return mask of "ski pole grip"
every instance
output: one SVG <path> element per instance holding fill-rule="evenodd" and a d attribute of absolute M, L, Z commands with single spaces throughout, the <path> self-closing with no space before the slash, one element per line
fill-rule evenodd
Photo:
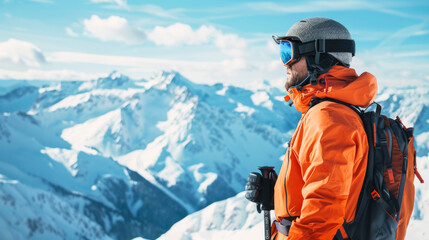
<path fill-rule="evenodd" d="M 261 166 L 263 167 L 258 167 L 259 171 L 260 170 L 263 177 L 264 178 L 268 179 L 269 177 L 269 175 L 270 171 L 274 169 L 274 167 L 270 166 Z"/>
<path fill-rule="evenodd" d="M 269 175 L 272 170 L 273 172 L 274 167 L 268 166 L 262 166 L 264 167 L 259 167 L 257 168 L 261 171 L 262 177 L 262 187 L 261 191 L 262 199 L 262 210 L 270 210 L 271 200 L 271 193 Z"/>

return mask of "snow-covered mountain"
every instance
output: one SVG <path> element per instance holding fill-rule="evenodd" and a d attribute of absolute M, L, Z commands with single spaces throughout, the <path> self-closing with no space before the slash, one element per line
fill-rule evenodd
<path fill-rule="evenodd" d="M 399 116 L 405 125 L 414 127 L 414 133 L 417 146 L 417 152 L 418 156 L 427 156 L 429 152 L 429 89 L 427 88 L 405 88 L 401 89 L 385 88 L 380 91 L 377 96 L 376 101 L 384 107 L 382 112 L 391 117 Z"/>
<path fill-rule="evenodd" d="M 148 80 L 134 81 L 113 71 L 108 77 L 86 82 L 55 82 L 41 87 L 24 83 L 1 89 L 0 102 L 0 171 L 1 195 L 6 207 L 2 208 L 0 216 L 1 235 L 11 239 L 70 238 L 84 236 L 93 239 L 128 239 L 138 236 L 153 239 L 160 235 L 181 218 L 214 202 L 233 196 L 242 190 L 248 174 L 262 164 L 280 166 L 280 159 L 284 152 L 283 146 L 300 116 L 281 99 L 281 92 L 267 83 L 257 92 L 220 84 L 210 86 L 194 84 L 176 72 L 164 72 Z"/>
<path fill-rule="evenodd" d="M 0 196 L 4 200 L 0 216 L 1 236 L 8 236 L 1 239 L 43 239 L 47 238 L 56 239 L 84 238 L 99 239 L 129 239 L 137 235 L 145 235 L 149 237 L 155 237 L 163 232 L 172 224 L 187 214 L 187 210 L 159 187 L 155 185 L 135 172 L 119 164 L 111 158 L 104 157 L 98 154 L 90 154 L 70 148 L 70 145 L 57 136 L 47 127 L 33 117 L 22 112 L 0 116 L 1 141 L 0 150 L 1 159 L 0 164 Z M 169 212 L 170 219 L 161 219 L 157 216 L 163 212 Z"/>
<path fill-rule="evenodd" d="M 149 79 L 135 81 L 114 71 L 107 77 L 91 81 L 67 81 L 42 84 L 35 82 L 22 82 L 12 86 L 0 87 L 0 197 L 4 205 L 0 211 L 0 235 L 5 239 L 131 239 L 137 237 L 155 239 L 184 217 L 190 215 L 172 227 L 161 239 L 177 239 L 169 236 L 181 236 L 185 239 L 207 238 L 199 233 L 211 230 L 213 239 L 227 232 L 237 236 L 259 233 L 261 215 L 257 215 L 253 206 L 246 202 L 241 193 L 249 172 L 255 171 L 258 165 L 273 165 L 279 170 L 285 147 L 300 117 L 299 113 L 284 102 L 281 90 L 265 82 L 255 91 L 220 84 L 204 85 L 192 83 L 177 72 L 163 72 Z M 382 89 L 378 98 L 388 115 L 399 114 L 405 123 L 416 128 L 419 156 L 428 156 L 429 120 L 428 101 L 425 97 L 429 89 Z M 415 216 L 422 218 L 427 215 L 422 204 Z M 422 190 L 417 198 L 426 199 Z"/>

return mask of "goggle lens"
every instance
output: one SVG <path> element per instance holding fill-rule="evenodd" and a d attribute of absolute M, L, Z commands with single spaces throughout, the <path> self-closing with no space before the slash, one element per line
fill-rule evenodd
<path fill-rule="evenodd" d="M 289 60 L 290 62 L 293 58 L 293 54 L 292 49 L 291 42 L 283 40 L 281 41 L 280 42 L 280 53 L 281 59 L 284 65 L 285 65 L 289 64 Z"/>

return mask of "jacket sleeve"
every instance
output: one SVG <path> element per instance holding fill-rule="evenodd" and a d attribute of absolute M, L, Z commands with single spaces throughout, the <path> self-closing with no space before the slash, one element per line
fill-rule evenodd
<path fill-rule="evenodd" d="M 355 159 L 359 157 L 357 151 L 358 146 L 362 140 L 362 132 L 357 130 L 356 124 L 361 124 L 358 116 L 353 112 L 350 114 L 347 110 L 341 111 L 334 111 L 327 108 L 318 108 L 311 111 L 304 122 L 305 126 L 302 133 L 301 145 L 297 153 L 299 158 L 304 185 L 302 189 L 302 193 L 303 201 L 301 211 L 301 216 L 293 222 L 290 230 L 288 239 L 325 239 L 332 240 L 338 230 L 344 221 L 346 205 L 350 191 L 354 170 Z"/>

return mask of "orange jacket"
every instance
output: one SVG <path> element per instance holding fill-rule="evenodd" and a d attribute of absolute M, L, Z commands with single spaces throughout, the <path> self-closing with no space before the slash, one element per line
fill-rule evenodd
<path fill-rule="evenodd" d="M 360 117 L 349 107 L 333 102 L 325 101 L 308 110 L 310 102 L 313 97 L 329 97 L 362 107 L 366 107 L 374 100 L 377 90 L 376 78 L 367 71 L 358 77 L 354 69 L 347 68 L 340 66 L 333 66 L 331 70 L 319 77 L 319 85 L 308 85 L 299 90 L 295 88 L 288 91 L 286 98 L 291 98 L 297 110 L 301 111 L 303 115 L 289 144 L 275 187 L 274 200 L 276 218 L 279 222 L 283 217 L 298 216 L 293 222 L 287 238 L 279 232 L 276 239 L 313 239 L 323 239 L 332 240 L 344 221 L 351 222 L 354 218 L 355 210 L 365 174 L 368 148 L 367 138 Z"/>

